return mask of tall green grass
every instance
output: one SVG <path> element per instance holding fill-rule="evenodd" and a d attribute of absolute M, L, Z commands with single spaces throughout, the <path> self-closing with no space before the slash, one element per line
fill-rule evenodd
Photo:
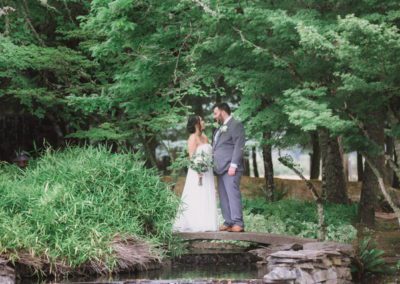
<path fill-rule="evenodd" d="M 24 171 L 10 165 L 0 164 L 0 254 L 14 260 L 21 260 L 25 257 L 35 258 L 56 268 L 56 264 L 61 264 L 67 267 L 77 267 L 90 263 L 104 266 L 111 271 L 118 265 L 116 254 L 111 245 L 113 241 L 133 238 L 152 243 L 151 247 L 161 247 L 170 242 L 172 221 L 176 213 L 179 200 L 160 179 L 156 172 L 145 168 L 137 155 L 125 153 L 121 154 L 112 153 L 104 147 L 71 147 L 60 152 L 46 151 L 41 158 L 35 161 Z M 38 269 L 42 269 L 39 264 Z"/>

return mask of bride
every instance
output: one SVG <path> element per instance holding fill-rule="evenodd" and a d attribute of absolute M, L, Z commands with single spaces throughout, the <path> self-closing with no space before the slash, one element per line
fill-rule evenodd
<path fill-rule="evenodd" d="M 216 231 L 218 227 L 217 218 L 217 206 L 213 172 L 211 167 L 207 172 L 202 174 L 202 185 L 199 185 L 199 174 L 193 170 L 189 168 L 188 171 L 181 199 L 181 204 L 173 226 L 173 231 L 186 232 Z M 195 154 L 203 153 L 207 155 L 212 155 L 212 146 L 209 144 L 208 139 L 203 133 L 206 125 L 200 116 L 190 116 L 187 125 L 187 129 L 190 134 L 188 141 L 188 145 L 189 159 Z"/>

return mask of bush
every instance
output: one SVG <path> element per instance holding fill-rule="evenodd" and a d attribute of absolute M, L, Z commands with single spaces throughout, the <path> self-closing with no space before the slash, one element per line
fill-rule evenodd
<path fill-rule="evenodd" d="M 179 200 L 160 179 L 155 171 L 146 169 L 137 155 L 125 153 L 115 155 L 103 147 L 91 147 L 79 148 L 68 148 L 61 152 L 48 151 L 24 171 L 10 165 L 0 165 L 0 253 L 18 261 L 28 252 L 32 256 L 46 260 L 50 266 L 61 262 L 70 267 L 77 267 L 90 263 L 99 269 L 112 270 L 121 265 L 113 245 L 116 241 L 130 243 L 144 243 L 144 239 L 153 247 L 168 243 L 171 239 L 172 220 L 176 213 Z"/>
<path fill-rule="evenodd" d="M 316 204 L 311 202 L 289 199 L 268 203 L 263 199 L 244 199 L 244 215 L 246 227 L 248 231 L 264 232 L 293 235 L 308 238 L 317 238 L 318 234 L 318 219 L 316 211 Z M 351 242 L 356 236 L 356 230 L 351 224 L 355 221 L 357 214 L 357 205 L 347 205 L 325 204 L 325 216 L 327 227 L 327 239 L 342 242 Z"/>

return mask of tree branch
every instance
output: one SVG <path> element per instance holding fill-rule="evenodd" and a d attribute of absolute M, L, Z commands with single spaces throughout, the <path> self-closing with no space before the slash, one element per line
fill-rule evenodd
<path fill-rule="evenodd" d="M 318 235 L 318 239 L 321 241 L 325 240 L 326 236 L 326 227 L 324 215 L 324 210 L 321 196 L 318 193 L 315 187 L 311 181 L 306 179 L 300 170 L 296 168 L 296 164 L 294 164 L 293 159 L 291 156 L 287 155 L 283 157 L 281 155 L 278 159 L 278 161 L 296 173 L 306 184 L 308 188 L 312 193 L 317 205 L 318 219 L 319 230 Z"/>
<path fill-rule="evenodd" d="M 382 193 L 389 204 L 393 210 L 398 220 L 400 227 L 400 208 L 396 206 L 387 190 L 386 189 L 383 178 L 381 174 L 370 159 L 366 154 L 367 153 L 362 153 L 362 154 L 376 177 L 378 181 L 378 183 Z"/>
<path fill-rule="evenodd" d="M 187 40 L 191 37 L 192 33 L 192 26 L 190 22 L 190 30 L 189 34 L 186 35 L 178 51 L 177 59 L 175 64 L 175 68 L 173 73 L 174 75 L 174 79 L 173 81 L 175 85 L 176 83 L 178 78 L 177 73 L 178 66 L 182 49 L 185 44 L 186 44 Z"/>
<path fill-rule="evenodd" d="M 385 186 L 384 180 L 381 174 L 369 157 L 365 152 L 360 152 L 365 159 L 368 164 L 376 177 L 381 191 L 386 200 L 389 204 L 395 213 L 395 214 L 398 219 L 400 226 L 400 210 L 393 201 Z M 357 120 L 353 114 L 349 111 L 345 103 L 345 110 L 351 119 L 356 123 L 359 128 L 368 139 L 370 139 L 369 135 L 362 122 Z M 394 170 L 395 174 L 400 178 L 400 169 L 389 155 L 384 155 L 386 162 L 388 162 L 390 167 Z"/>
<path fill-rule="evenodd" d="M 45 46 L 45 45 L 43 41 L 40 37 L 40 36 L 34 27 L 29 17 L 28 18 L 28 13 L 29 9 L 26 0 L 23 0 L 23 4 L 22 11 L 26 22 L 39 42 L 41 46 Z"/>
<path fill-rule="evenodd" d="M 74 21 L 72 17 L 71 11 L 68 6 L 66 0 L 63 0 L 64 7 L 65 7 L 68 13 L 69 18 L 72 23 L 74 23 Z"/>
<path fill-rule="evenodd" d="M 398 125 L 400 122 L 398 117 L 396 116 L 394 111 L 389 107 L 388 111 L 389 123 L 392 125 Z M 396 138 L 394 140 L 395 152 L 397 157 L 400 158 L 400 139 Z M 398 175 L 397 176 L 400 180 L 400 175 Z M 400 171 L 400 170 L 397 166 L 397 170 Z M 393 164 L 395 164 L 394 161 Z"/>
<path fill-rule="evenodd" d="M 364 135 L 366 137 L 370 140 L 370 137 L 362 122 L 357 119 L 349 110 L 348 110 L 346 102 L 345 105 L 345 110 L 348 115 L 357 125 Z M 384 157 L 387 164 L 388 163 L 391 169 L 395 172 L 396 176 L 400 179 L 400 168 L 395 162 L 391 156 L 385 153 Z M 393 124 L 398 124 L 399 122 L 392 111 L 390 109 L 389 111 L 389 119 L 392 125 Z M 399 139 L 395 139 L 396 143 L 395 144 L 395 151 L 397 156 L 400 157 L 400 142 L 396 141 Z"/>
<path fill-rule="evenodd" d="M 0 19 L 3 16 L 5 16 L 5 29 L 2 35 L 7 36 L 9 34 L 10 30 L 10 24 L 8 14 L 15 11 L 14 7 L 6 6 L 2 8 L 0 8 Z"/>
<path fill-rule="evenodd" d="M 202 7 L 202 8 L 206 13 L 210 14 L 214 17 L 215 17 L 217 16 L 217 12 L 213 11 L 209 6 L 200 0 L 191 0 L 195 3 L 201 7 Z"/>
<path fill-rule="evenodd" d="M 265 51 L 270 54 L 273 58 L 274 60 L 283 62 L 286 65 L 289 72 L 295 80 L 300 81 L 302 81 L 302 78 L 298 72 L 293 64 L 290 63 L 283 59 L 275 53 L 270 49 L 259 46 L 255 44 L 246 38 L 241 30 L 236 27 L 232 27 L 239 35 L 242 41 L 243 42 L 248 44 L 254 48 L 258 50 Z"/>

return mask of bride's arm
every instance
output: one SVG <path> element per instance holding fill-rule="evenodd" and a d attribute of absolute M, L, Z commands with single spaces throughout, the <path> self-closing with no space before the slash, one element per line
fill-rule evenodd
<path fill-rule="evenodd" d="M 191 134 L 189 138 L 187 144 L 188 142 L 188 148 L 187 146 L 188 150 L 189 156 L 191 158 L 192 156 L 195 152 L 197 147 L 197 143 L 195 135 Z"/>

